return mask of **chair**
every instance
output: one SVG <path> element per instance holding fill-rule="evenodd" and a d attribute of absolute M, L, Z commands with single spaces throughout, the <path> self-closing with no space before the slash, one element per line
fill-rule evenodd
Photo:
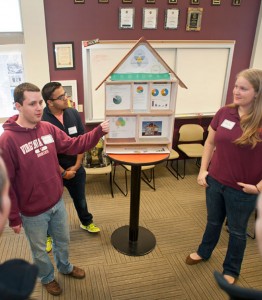
<path fill-rule="evenodd" d="M 113 189 L 112 178 L 112 166 L 110 162 L 109 164 L 103 167 L 98 167 L 90 168 L 84 167 L 87 176 L 88 175 L 98 175 L 109 174 L 109 179 L 110 189 L 112 197 L 113 199 L 114 197 Z"/>
<path fill-rule="evenodd" d="M 262 298 L 262 291 L 254 290 L 256 289 L 244 288 L 240 287 L 236 285 L 232 285 L 227 282 L 222 274 L 216 271 L 215 270 L 214 275 L 216 280 L 220 288 L 228 294 L 230 300 L 261 300 Z"/>
<path fill-rule="evenodd" d="M 184 179 L 185 175 L 186 159 L 189 158 L 197 158 L 196 163 L 198 167 L 200 166 L 200 162 L 203 152 L 204 147 L 203 144 L 204 135 L 204 130 L 202 126 L 195 124 L 185 124 L 180 127 L 179 131 L 178 148 L 186 157 L 184 157 L 184 170 L 183 175 L 179 176 Z"/>
<path fill-rule="evenodd" d="M 178 163 L 179 153 L 176 151 L 172 149 L 171 149 L 169 158 L 168 158 L 166 163 L 166 167 L 175 178 L 176 176 L 176 179 L 179 179 L 179 176 L 181 176 L 178 171 Z M 174 162 L 176 162 L 176 169 L 173 165 Z"/>
<path fill-rule="evenodd" d="M 142 166 L 141 169 L 141 178 L 151 189 L 155 190 L 155 180 L 154 171 L 155 165 L 149 165 L 147 166 Z M 127 176 L 127 172 L 131 172 L 131 166 L 129 165 L 122 165 L 121 163 L 120 167 L 121 165 L 124 169 L 125 173 L 125 190 L 122 189 L 116 181 L 115 178 L 115 176 L 117 165 L 114 165 L 113 182 L 124 196 L 127 196 L 128 192 Z M 149 177 L 145 172 L 149 170 L 150 172 Z M 152 185 L 151 183 L 152 181 Z"/>

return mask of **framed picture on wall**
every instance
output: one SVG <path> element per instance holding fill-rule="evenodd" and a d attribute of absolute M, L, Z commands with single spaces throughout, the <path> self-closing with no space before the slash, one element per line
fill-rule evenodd
<path fill-rule="evenodd" d="M 220 6 L 221 4 L 221 0 L 212 0 L 212 5 L 215 6 Z"/>
<path fill-rule="evenodd" d="M 77 87 L 77 81 L 75 80 L 65 80 L 67 81 L 61 80 L 56 80 L 61 83 L 64 89 L 67 94 L 68 98 L 70 102 L 71 107 L 73 107 L 78 110 L 78 104 Z"/>
<path fill-rule="evenodd" d="M 143 16 L 142 29 L 157 29 L 157 24 L 158 12 L 158 8 L 143 8 Z"/>
<path fill-rule="evenodd" d="M 133 8 L 120 8 L 119 11 L 119 28 L 122 29 L 133 29 L 134 27 L 134 21 L 135 9 Z"/>
<path fill-rule="evenodd" d="M 74 43 L 72 42 L 54 42 L 53 44 L 54 58 L 55 68 L 56 70 L 69 69 L 73 69 L 75 68 L 74 57 Z"/>
<path fill-rule="evenodd" d="M 165 14 L 165 24 L 164 28 L 167 29 L 176 29 L 178 28 L 178 24 L 179 10 L 177 9 L 166 9 Z"/>
<path fill-rule="evenodd" d="M 189 7 L 188 10 L 187 22 L 186 29 L 188 31 L 199 31 L 201 30 L 201 26 L 202 16 L 203 8 L 193 8 Z"/>
<path fill-rule="evenodd" d="M 191 0 L 190 3 L 192 5 L 198 5 L 199 4 L 199 0 Z"/>
<path fill-rule="evenodd" d="M 235 6 L 240 6 L 241 4 L 241 0 L 232 0 L 232 5 Z"/>
<path fill-rule="evenodd" d="M 168 0 L 168 4 L 177 4 L 177 0 Z"/>
<path fill-rule="evenodd" d="M 98 0 L 98 3 L 109 3 L 109 0 Z"/>
<path fill-rule="evenodd" d="M 74 0 L 74 3 L 77 4 L 84 4 L 85 2 L 85 0 Z"/>
<path fill-rule="evenodd" d="M 122 1 L 123 4 L 130 3 L 128 4 L 132 3 L 132 0 L 122 0 Z"/>

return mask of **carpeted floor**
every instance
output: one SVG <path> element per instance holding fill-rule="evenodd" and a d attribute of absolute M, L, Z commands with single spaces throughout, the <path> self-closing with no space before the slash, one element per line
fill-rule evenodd
<path fill-rule="evenodd" d="M 97 235 L 92 235 L 79 228 L 79 222 L 71 200 L 66 190 L 64 196 L 68 212 L 71 236 L 70 255 L 72 263 L 85 269 L 87 275 L 84 280 L 76 280 L 56 273 L 56 277 L 63 289 L 63 294 L 57 297 L 49 296 L 38 281 L 31 298 L 40 300 L 55 299 L 80 300 L 114 300 L 193 299 L 229 299 L 220 289 L 215 282 L 213 275 L 214 270 L 221 271 L 224 256 L 227 248 L 228 234 L 224 228 L 218 245 L 209 261 L 195 266 L 187 266 L 184 262 L 187 255 L 196 249 L 201 239 L 206 220 L 206 213 L 204 189 L 197 185 L 196 180 L 198 169 L 193 160 L 187 163 L 186 178 L 178 180 L 169 173 L 164 164 L 157 165 L 155 170 L 156 184 L 156 192 L 149 188 L 145 183 L 141 182 L 140 225 L 149 229 L 156 236 L 156 248 L 147 255 L 136 257 L 124 255 L 115 250 L 111 244 L 110 239 L 114 230 L 121 226 L 129 224 L 129 200 L 130 194 L 125 198 L 114 185 L 115 198 L 111 198 L 108 175 L 88 176 L 86 190 L 89 210 L 94 216 L 94 221 L 101 229 L 101 233 Z M 262 259 L 259 254 L 255 240 L 248 238 L 246 251 L 238 284 L 240 286 L 262 289 Z M 19 235 L 15 235 L 7 226 L 0 240 L 0 262 L 13 258 L 22 258 L 31 261 L 31 256 L 25 236 L 23 232 Z M 117 169 L 118 183 L 124 184 L 123 170 Z M 254 226 L 254 216 L 251 218 L 249 231 L 253 234 Z"/>

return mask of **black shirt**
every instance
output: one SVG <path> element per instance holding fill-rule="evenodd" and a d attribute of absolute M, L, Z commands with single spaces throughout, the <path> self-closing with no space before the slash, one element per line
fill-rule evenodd
<path fill-rule="evenodd" d="M 76 137 L 85 133 L 84 127 L 81 121 L 80 115 L 79 114 L 77 110 L 73 108 L 66 108 L 63 113 L 63 120 L 64 124 L 61 123 L 51 112 L 47 106 L 43 109 L 43 113 L 42 120 L 51 123 L 59 128 L 65 132 L 68 136 L 72 137 Z M 71 156 L 72 155 L 59 154 L 58 152 L 58 158 L 60 166 L 65 169 L 74 165 L 75 165 L 77 159 L 77 155 Z"/>

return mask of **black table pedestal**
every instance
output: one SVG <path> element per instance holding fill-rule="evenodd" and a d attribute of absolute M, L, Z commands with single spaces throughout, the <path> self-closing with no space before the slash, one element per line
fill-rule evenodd
<path fill-rule="evenodd" d="M 153 250 L 156 244 L 156 240 L 154 235 L 147 229 L 143 227 L 139 226 L 138 229 L 138 236 L 137 241 L 131 241 L 129 240 L 129 236 L 130 226 L 126 225 L 115 230 L 112 235 L 111 238 L 111 242 L 115 249 L 124 254 L 131 256 L 141 256 L 147 254 Z"/>
<path fill-rule="evenodd" d="M 141 166 L 147 166 L 164 161 L 169 157 L 169 154 L 135 154 L 135 155 L 108 154 L 109 158 L 117 163 L 126 164 L 131 166 L 131 184 L 130 207 L 130 212 L 129 225 L 122 226 L 114 231 L 111 237 L 111 242 L 115 249 L 121 253 L 131 256 L 141 256 L 149 253 L 155 248 L 156 244 L 156 239 L 153 233 L 147 229 L 139 225 L 140 194 L 141 180 Z"/>
<path fill-rule="evenodd" d="M 139 226 L 139 220 L 140 198 L 141 174 L 141 164 L 137 164 L 135 165 L 131 165 L 131 184 L 130 207 L 130 220 L 129 225 L 123 226 L 119 228 L 114 231 L 111 237 L 111 242 L 115 249 L 124 254 L 131 256 L 141 256 L 147 254 L 153 250 L 156 244 L 156 240 L 154 234 L 147 229 L 143 227 Z"/>

